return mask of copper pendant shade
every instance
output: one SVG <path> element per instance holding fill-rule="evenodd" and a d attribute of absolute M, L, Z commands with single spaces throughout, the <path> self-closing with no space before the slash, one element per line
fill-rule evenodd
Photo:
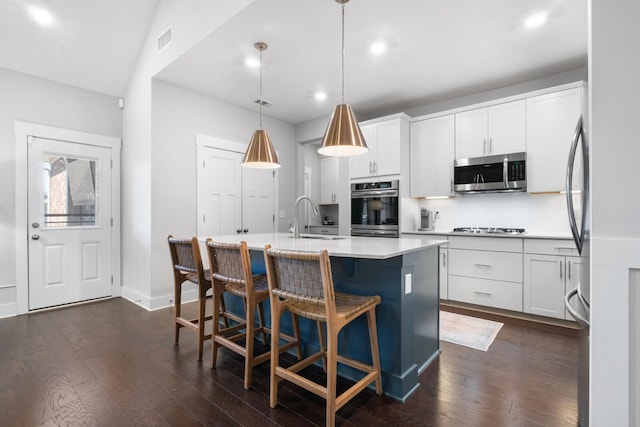
<path fill-rule="evenodd" d="M 257 42 L 253 46 L 260 51 L 260 97 L 259 101 L 260 109 L 260 128 L 254 132 L 248 147 L 244 155 L 241 165 L 245 167 L 261 169 L 271 169 L 280 167 L 277 155 L 269 136 L 266 130 L 262 129 L 262 52 L 267 49 L 268 45 L 262 42 Z"/>
<path fill-rule="evenodd" d="M 263 129 L 259 129 L 254 131 L 253 135 L 242 162 L 242 166 L 254 168 L 267 169 L 277 168 L 281 166 L 279 163 L 277 155 L 267 132 Z"/>
<path fill-rule="evenodd" d="M 370 150 L 367 145 L 352 109 L 350 105 L 344 103 L 344 61 L 345 57 L 344 38 L 344 14 L 345 4 L 350 0 L 334 0 L 342 5 L 342 103 L 336 106 L 324 135 L 321 146 L 318 150 L 319 154 L 330 156 L 350 156 L 364 154 Z"/>
<path fill-rule="evenodd" d="M 329 156 L 349 156 L 363 154 L 369 151 L 357 121 L 350 105 L 346 104 L 341 104 L 336 106 L 322 141 L 321 147 L 318 149 L 318 153 Z"/>

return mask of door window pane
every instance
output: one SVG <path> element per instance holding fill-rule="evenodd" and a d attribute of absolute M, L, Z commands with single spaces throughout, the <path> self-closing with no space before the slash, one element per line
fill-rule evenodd
<path fill-rule="evenodd" d="M 51 227 L 92 226 L 96 225 L 96 160 L 66 157 L 54 154 L 44 154 L 44 227 Z"/>

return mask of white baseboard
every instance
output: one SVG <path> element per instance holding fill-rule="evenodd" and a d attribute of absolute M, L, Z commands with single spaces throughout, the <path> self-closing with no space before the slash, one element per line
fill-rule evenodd
<path fill-rule="evenodd" d="M 150 311 L 161 309 L 173 306 L 174 297 L 173 293 L 161 296 L 151 298 L 138 292 L 138 291 L 129 288 L 123 287 L 121 289 L 121 297 Z M 195 290 L 183 291 L 182 296 L 182 303 L 192 302 L 197 300 L 197 291 Z"/>
<path fill-rule="evenodd" d="M 13 303 L 4 304 L 0 305 L 0 318 L 15 317 L 17 314 L 17 305 L 15 302 Z"/>

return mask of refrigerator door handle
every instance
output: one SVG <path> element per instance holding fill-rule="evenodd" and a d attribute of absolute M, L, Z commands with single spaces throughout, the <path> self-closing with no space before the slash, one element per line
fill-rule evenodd
<path fill-rule="evenodd" d="M 574 296 L 578 294 L 578 288 L 574 288 L 565 295 L 565 306 L 567 310 L 570 314 L 576 321 L 580 325 L 586 328 L 590 328 L 590 322 L 586 319 L 571 305 L 570 301 Z M 578 297 L 578 301 L 582 304 L 582 299 Z"/>
<path fill-rule="evenodd" d="M 588 163 L 586 151 L 586 145 L 584 140 L 583 123 L 583 118 L 580 116 L 572 139 L 568 161 L 566 179 L 566 199 L 569 218 L 569 222 L 574 241 L 579 254 L 581 254 L 584 240 L 584 231 L 586 223 L 587 189 L 588 191 Z M 584 167 L 584 182 L 583 207 L 581 228 L 579 231 L 575 216 L 575 212 L 573 204 L 572 192 L 573 188 L 573 176 L 574 166 L 578 143 L 582 135 Z"/>

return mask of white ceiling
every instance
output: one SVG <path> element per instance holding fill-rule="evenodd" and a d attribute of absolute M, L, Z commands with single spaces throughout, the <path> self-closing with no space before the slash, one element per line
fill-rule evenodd
<path fill-rule="evenodd" d="M 511 85 L 587 66 L 587 0 L 353 0 L 345 6 L 346 31 L 345 102 L 351 104 L 358 115 L 369 116 L 377 112 L 393 112 L 450 98 Z M 259 98 L 259 69 L 249 69 L 244 63 L 247 56 L 259 56 L 252 44 L 262 40 L 270 45 L 263 57 L 263 98 L 274 105 L 264 109 L 264 114 L 293 123 L 328 115 L 340 100 L 340 28 L 341 6 L 333 0 L 255 0 L 252 4 L 158 74 L 158 78 L 255 111 L 259 108 L 253 101 Z M 159 0 L 47 0 L 46 5 L 64 24 L 62 31 L 50 32 L 34 27 L 23 11 L 24 0 L 1 0 L 0 8 L 0 66 L 121 97 Z M 550 16 L 546 25 L 534 31 L 524 30 L 523 21 L 531 12 L 547 11 Z M 368 48 L 374 40 L 384 40 L 388 45 L 387 52 L 377 57 L 370 55 Z M 313 98 L 317 90 L 325 90 L 329 97 L 321 103 Z"/>
<path fill-rule="evenodd" d="M 123 96 L 131 73 L 135 65 L 159 0 L 0 0 L 0 67 L 115 96 Z M 39 26 L 30 17 L 26 8 L 31 5 L 40 6 L 52 13 L 54 24 L 48 27 Z"/>

